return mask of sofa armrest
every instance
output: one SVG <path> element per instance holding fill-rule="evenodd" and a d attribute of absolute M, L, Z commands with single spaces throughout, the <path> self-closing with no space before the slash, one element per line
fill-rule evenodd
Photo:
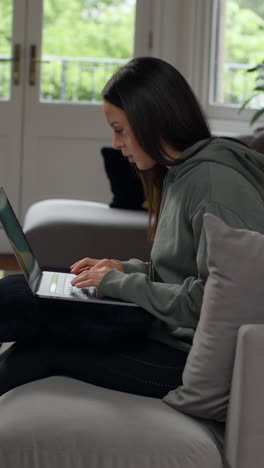
<path fill-rule="evenodd" d="M 264 349 L 264 325 L 244 325 L 239 329 L 230 398 L 225 437 L 225 454 L 229 468 L 263 468 L 264 436 L 264 367 L 263 363 Z"/>
<path fill-rule="evenodd" d="M 43 269 L 68 271 L 71 264 L 84 257 L 89 256 L 95 258 L 114 258 L 120 260 L 127 260 L 134 257 L 144 261 L 149 261 L 151 245 L 147 238 L 148 218 L 147 212 L 142 211 L 111 208 L 103 203 L 79 200 L 55 199 L 50 199 L 35 203 L 27 211 L 24 222 L 24 231 L 39 263 Z"/>

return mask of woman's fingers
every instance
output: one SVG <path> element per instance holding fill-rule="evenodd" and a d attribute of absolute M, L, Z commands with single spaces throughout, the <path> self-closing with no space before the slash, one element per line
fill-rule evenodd
<path fill-rule="evenodd" d="M 88 280 L 88 279 L 83 278 L 82 280 L 80 279 L 78 283 L 72 285 L 78 288 L 83 288 L 91 286 L 98 287 L 100 283 L 100 281 L 93 279 Z"/>
<path fill-rule="evenodd" d="M 98 259 L 94 259 L 87 257 L 85 258 L 80 260 L 71 265 L 70 268 L 71 273 L 76 274 L 78 274 L 81 270 L 85 270 L 89 269 L 93 266 L 99 261 Z"/>
<path fill-rule="evenodd" d="M 72 265 L 71 265 L 70 269 L 71 273 L 75 274 L 79 274 L 84 271 L 101 269 L 101 268 L 106 266 L 107 267 L 111 269 L 115 269 L 122 272 L 124 271 L 121 263 L 117 261 L 105 258 L 100 260 L 87 257 L 85 258 L 80 260 Z"/>
<path fill-rule="evenodd" d="M 78 288 L 82 288 L 92 286 L 98 287 L 103 278 L 108 271 L 115 269 L 123 272 L 123 268 L 120 262 L 108 259 L 104 259 L 100 260 L 88 258 L 84 258 L 71 266 L 71 272 L 77 276 L 72 280 L 71 284 Z"/>
<path fill-rule="evenodd" d="M 72 285 L 78 287 L 76 288 L 81 288 L 85 287 L 92 286 L 98 287 L 101 281 L 107 272 L 111 270 L 110 268 L 106 267 L 102 267 L 102 268 L 95 271 L 88 270 L 84 271 L 78 275 L 73 279 L 71 283 Z"/>
<path fill-rule="evenodd" d="M 96 270 L 101 268 L 105 266 L 111 269 L 115 269 L 122 272 L 124 271 L 121 263 L 117 261 L 109 259 L 103 259 L 99 261 L 95 265 L 91 267 L 91 270 Z"/>

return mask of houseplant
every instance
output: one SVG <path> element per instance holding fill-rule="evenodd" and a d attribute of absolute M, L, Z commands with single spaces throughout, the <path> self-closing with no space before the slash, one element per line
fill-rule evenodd
<path fill-rule="evenodd" d="M 247 72 L 253 72 L 257 71 L 258 75 L 256 79 L 257 84 L 253 91 L 255 92 L 249 97 L 249 98 L 245 100 L 240 109 L 239 112 L 243 111 L 249 103 L 251 101 L 262 93 L 264 92 L 264 60 L 263 62 L 247 70 Z M 260 108 L 256 110 L 256 111 L 252 117 L 249 125 L 253 125 L 264 113 L 264 104 L 262 104 Z"/>

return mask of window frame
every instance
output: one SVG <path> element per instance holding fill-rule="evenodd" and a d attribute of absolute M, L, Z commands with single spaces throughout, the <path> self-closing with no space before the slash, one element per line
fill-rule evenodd
<path fill-rule="evenodd" d="M 251 133 L 254 129 L 264 125 L 264 118 L 259 119 L 254 126 L 250 127 L 249 123 L 254 113 L 254 109 L 246 109 L 238 115 L 238 106 L 219 105 L 211 102 L 211 93 L 210 84 L 213 79 L 213 59 L 215 51 L 216 4 L 216 0 L 164 0 L 163 4 L 158 0 L 153 0 L 153 15 L 152 24 L 154 41 L 151 54 L 162 58 L 173 64 L 187 79 L 203 107 L 207 116 L 213 132 L 233 135 L 246 132 Z"/>
<path fill-rule="evenodd" d="M 259 119 L 253 127 L 249 127 L 249 123 L 254 114 L 256 109 L 244 109 L 242 113 L 239 113 L 240 106 L 229 104 L 227 105 L 214 103 L 212 94 L 213 92 L 213 86 L 210 85 L 214 79 L 214 65 L 215 55 L 217 52 L 216 36 L 217 20 L 217 0 L 211 0 L 211 24 L 208 33 L 210 40 L 211 48 L 210 46 L 207 68 L 207 96 L 205 108 L 210 121 L 211 121 L 216 130 L 223 128 L 224 126 L 227 130 L 231 128 L 234 132 L 239 131 L 243 132 L 246 129 L 251 131 L 256 128 L 262 126 L 264 119 Z"/>
<path fill-rule="evenodd" d="M 232 127 L 239 129 L 237 130 L 244 129 L 245 124 L 247 126 L 255 112 L 256 109 L 244 109 L 242 113 L 238 113 L 240 106 L 229 104 L 224 105 L 213 103 L 212 88 L 210 85 L 214 79 L 214 59 L 217 52 L 216 47 L 216 38 L 217 16 L 217 0 L 213 0 L 211 7 L 211 26 L 210 35 L 211 41 L 210 54 L 208 62 L 208 74 L 209 78 L 207 90 L 207 96 L 206 111 L 209 118 L 215 122 L 215 124 L 224 120 L 228 120 L 228 127 L 232 121 Z M 260 126 L 264 123 L 264 119 L 259 119 L 252 128 L 256 128 Z"/>

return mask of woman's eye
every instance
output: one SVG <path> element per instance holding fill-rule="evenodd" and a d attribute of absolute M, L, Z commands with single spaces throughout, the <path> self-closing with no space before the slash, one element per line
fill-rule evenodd
<path fill-rule="evenodd" d="M 122 133 L 123 129 L 115 129 L 114 132 L 120 134 Z"/>

